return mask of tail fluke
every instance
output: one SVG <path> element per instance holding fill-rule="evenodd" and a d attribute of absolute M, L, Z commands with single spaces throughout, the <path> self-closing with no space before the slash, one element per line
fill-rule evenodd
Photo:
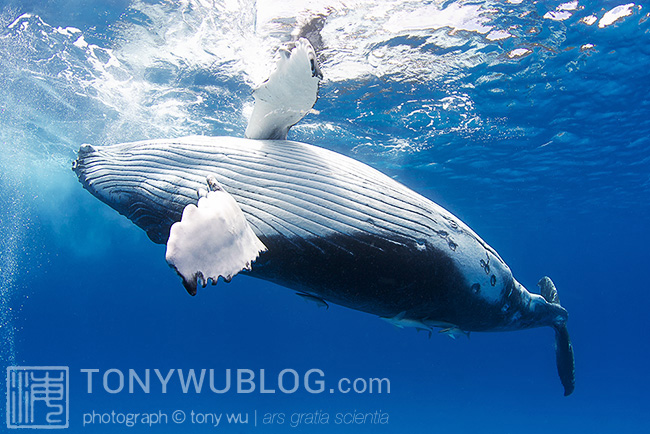
<path fill-rule="evenodd" d="M 575 368 L 574 353 L 567 328 L 565 323 L 555 327 L 555 335 L 556 361 L 558 373 L 564 389 L 564 397 L 569 395 L 575 390 Z"/>
<path fill-rule="evenodd" d="M 569 395 L 575 390 L 575 362 L 573 349 L 565 320 L 564 320 L 553 325 L 555 332 L 555 339 L 556 361 L 558 373 L 564 389 L 564 397 Z M 555 286 L 549 277 L 544 277 L 537 283 L 541 290 L 541 294 L 548 303 L 560 305 L 560 301 Z"/>

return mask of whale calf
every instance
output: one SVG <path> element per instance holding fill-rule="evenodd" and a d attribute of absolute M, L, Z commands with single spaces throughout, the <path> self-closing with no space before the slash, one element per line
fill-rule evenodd
<path fill-rule="evenodd" d="M 228 280 L 240 269 L 251 276 L 271 281 L 296 291 L 301 296 L 326 305 L 332 303 L 378 316 L 400 327 L 413 327 L 431 332 L 435 327 L 452 336 L 475 331 L 506 331 L 548 326 L 555 330 L 557 368 L 566 396 L 573 392 L 575 381 L 574 356 L 567 328 L 568 313 L 561 305 L 553 283 L 547 276 L 540 281 L 541 295 L 531 293 L 515 279 L 500 255 L 459 219 L 437 204 L 364 163 L 318 146 L 285 140 L 288 129 L 306 113 L 316 99 L 306 98 L 308 107 L 291 107 L 283 112 L 266 92 L 256 95 L 256 109 L 261 98 L 266 98 L 255 116 L 268 124 L 247 130 L 249 138 L 195 136 L 172 139 L 150 140 L 104 146 L 82 145 L 72 167 L 85 189 L 142 228 L 153 242 L 168 245 L 168 261 L 178 271 L 188 292 L 195 296 L 198 287 L 223 277 Z M 306 80 L 319 80 L 321 76 L 309 48 L 299 44 L 283 61 L 298 63 Z M 210 271 L 191 269 L 198 257 L 219 257 L 219 249 L 232 249 L 234 258 L 246 251 L 232 273 L 233 263 L 218 258 Z M 200 232 L 209 237 L 215 227 L 232 220 L 236 231 L 225 228 L 204 243 Z M 194 222 L 191 215 L 209 215 L 210 209 L 215 209 L 215 224 Z M 216 196 L 231 204 L 223 195 L 230 195 L 237 206 L 228 205 L 222 212 Z M 250 241 L 242 250 L 236 246 L 242 237 L 244 233 Z M 203 233 L 200 226 L 213 226 Z M 276 88 L 269 82 L 264 89 Z M 292 55 L 302 49 L 302 56 Z"/>

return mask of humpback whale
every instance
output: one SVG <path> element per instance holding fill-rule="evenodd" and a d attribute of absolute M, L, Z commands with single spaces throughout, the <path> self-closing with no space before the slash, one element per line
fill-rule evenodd
<path fill-rule="evenodd" d="M 532 293 L 517 281 L 499 254 L 458 218 L 444 208 L 366 164 L 327 149 L 285 139 L 290 128 L 312 109 L 322 76 L 312 46 L 302 38 L 290 49 L 282 50 L 274 73 L 254 94 L 256 102 L 245 138 L 199 136 L 141 141 L 104 146 L 82 145 L 72 167 L 85 189 L 142 228 L 153 242 L 167 245 L 166 261 L 178 272 L 187 291 L 194 296 L 199 286 L 217 283 L 219 276 L 228 281 L 239 272 L 280 284 L 325 307 L 332 303 L 378 316 L 399 327 L 413 327 L 430 332 L 436 328 L 451 336 L 477 331 L 505 331 L 547 326 L 555 331 L 557 369 L 566 395 L 574 391 L 575 375 L 573 350 L 567 329 L 568 313 L 560 304 L 556 288 L 547 276 L 539 281 L 541 295 Z"/>

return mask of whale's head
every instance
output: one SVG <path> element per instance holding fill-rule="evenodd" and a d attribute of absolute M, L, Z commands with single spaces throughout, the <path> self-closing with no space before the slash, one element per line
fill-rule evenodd
<path fill-rule="evenodd" d="M 149 168 L 143 163 L 138 163 L 138 154 L 147 147 L 128 143 L 114 146 L 94 146 L 87 144 L 82 145 L 78 152 L 78 157 L 73 163 L 73 170 L 86 190 L 145 230 L 150 239 L 156 243 L 163 244 L 167 242 L 171 225 L 180 219 L 183 207 L 196 200 L 196 189 L 186 188 L 187 180 L 182 180 L 176 175 L 170 175 L 162 179 L 147 176 Z"/>

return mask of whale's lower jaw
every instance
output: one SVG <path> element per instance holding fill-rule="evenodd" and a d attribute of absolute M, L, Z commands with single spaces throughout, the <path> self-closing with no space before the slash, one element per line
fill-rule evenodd
<path fill-rule="evenodd" d="M 306 238 L 357 232 L 403 238 L 422 248 L 427 241 L 452 253 L 460 242 L 501 258 L 463 223 L 441 207 L 365 164 L 331 151 L 297 142 L 270 140 L 252 140 L 229 137 L 210 137 L 198 136 L 170 140 L 157 140 L 98 147 L 82 145 L 73 169 L 86 189 L 137 224 L 157 243 L 166 243 L 171 224 L 179 220 L 184 206 L 197 201 L 197 191 L 206 188 L 206 177 L 212 175 L 237 201 L 258 236 L 278 236 Z"/>

